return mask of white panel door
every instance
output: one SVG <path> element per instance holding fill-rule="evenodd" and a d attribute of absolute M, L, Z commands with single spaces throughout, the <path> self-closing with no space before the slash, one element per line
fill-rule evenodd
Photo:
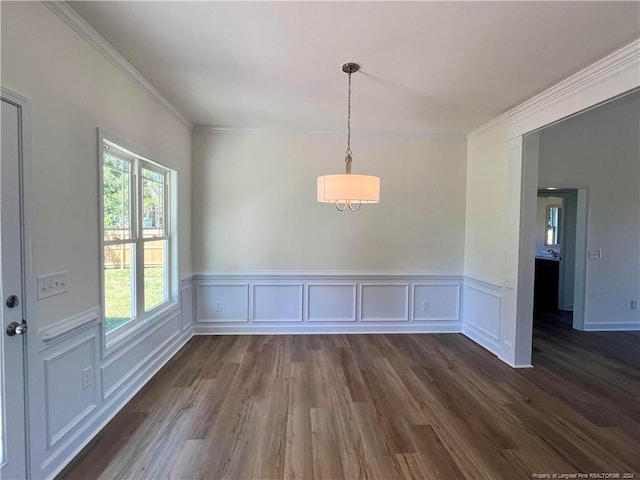
<path fill-rule="evenodd" d="M 0 295 L 1 302 L 0 317 L 2 329 L 0 337 L 0 478 L 5 479 L 26 479 L 25 408 L 25 395 L 24 384 L 26 327 L 22 325 L 24 304 L 22 290 L 23 282 L 21 240 L 21 205 L 20 184 L 21 126 L 20 107 L 3 98 L 1 116 L 0 199 L 0 264 L 1 268 Z"/>

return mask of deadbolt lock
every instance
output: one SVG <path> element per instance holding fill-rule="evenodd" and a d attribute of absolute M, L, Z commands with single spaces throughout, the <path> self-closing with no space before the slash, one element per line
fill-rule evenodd
<path fill-rule="evenodd" d="M 10 295 L 6 300 L 6 304 L 8 308 L 14 308 L 18 306 L 20 302 L 18 296 L 14 295 Z"/>

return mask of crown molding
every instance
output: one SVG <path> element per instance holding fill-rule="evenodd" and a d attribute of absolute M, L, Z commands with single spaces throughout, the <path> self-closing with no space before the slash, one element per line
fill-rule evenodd
<path fill-rule="evenodd" d="M 572 95 L 601 81 L 606 78 L 613 76 L 635 66 L 640 68 L 640 38 L 578 72 L 485 124 L 467 134 L 467 138 L 472 138 L 498 125 L 510 125 L 563 100 Z"/>
<path fill-rule="evenodd" d="M 286 129 L 252 128 L 211 126 L 203 125 L 196 125 L 193 127 L 195 131 L 205 131 L 222 134 L 240 134 L 269 135 L 312 135 L 343 136 L 347 136 L 347 131 L 335 130 L 308 130 Z M 372 138 L 417 139 L 440 138 L 452 138 L 457 139 L 466 138 L 466 133 L 442 132 L 378 132 L 370 131 L 352 132 L 351 137 Z"/>
<path fill-rule="evenodd" d="M 110 44 L 71 7 L 64 1 L 42 1 L 45 5 L 108 60 L 149 96 L 163 107 L 186 127 L 192 129 L 194 124 L 158 90 L 130 63 Z"/>

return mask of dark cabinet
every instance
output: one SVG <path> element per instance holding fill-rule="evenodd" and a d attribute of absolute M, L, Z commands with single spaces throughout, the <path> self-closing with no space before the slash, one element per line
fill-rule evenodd
<path fill-rule="evenodd" d="M 559 261 L 535 258 L 535 276 L 534 299 L 534 309 L 551 312 L 556 312 L 558 308 L 559 267 Z"/>

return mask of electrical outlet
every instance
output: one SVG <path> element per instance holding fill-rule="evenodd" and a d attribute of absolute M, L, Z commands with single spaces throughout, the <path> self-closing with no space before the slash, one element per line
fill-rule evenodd
<path fill-rule="evenodd" d="M 68 284 L 68 271 L 64 271 L 51 274 L 43 275 L 37 277 L 37 299 L 39 300 L 47 298 L 68 292 L 67 282 Z"/>
<path fill-rule="evenodd" d="M 85 389 L 89 388 L 93 383 L 93 367 L 91 366 L 87 366 L 89 367 L 85 367 L 82 371 L 82 388 Z"/>
<path fill-rule="evenodd" d="M 638 301 L 636 300 L 631 300 L 630 304 L 630 308 L 633 310 L 638 310 Z"/>
<path fill-rule="evenodd" d="M 223 312 L 224 308 L 224 305 L 222 301 L 216 301 L 215 304 L 215 311 L 218 312 Z"/>
<path fill-rule="evenodd" d="M 422 311 L 429 311 L 430 309 L 430 302 L 428 301 L 422 301 Z"/>

